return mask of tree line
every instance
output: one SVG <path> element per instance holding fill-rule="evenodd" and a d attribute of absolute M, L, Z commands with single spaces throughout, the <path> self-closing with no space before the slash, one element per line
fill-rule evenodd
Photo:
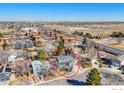
<path fill-rule="evenodd" d="M 99 35 L 94 35 L 96 36 L 89 34 L 91 33 L 85 33 L 76 31 L 72 34 L 75 35 L 85 37 L 89 38 L 90 39 L 100 39 L 102 37 Z"/>

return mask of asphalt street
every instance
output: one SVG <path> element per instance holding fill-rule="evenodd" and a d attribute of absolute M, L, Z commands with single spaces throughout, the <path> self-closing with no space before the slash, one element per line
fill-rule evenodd
<path fill-rule="evenodd" d="M 114 73 L 109 70 L 101 68 L 99 68 L 99 70 L 101 74 L 102 80 L 101 79 L 102 85 L 124 85 L 124 79 L 123 79 L 118 75 Z M 43 84 L 37 84 L 40 85 L 72 85 L 68 83 L 67 82 L 68 78 L 62 78 L 64 77 L 61 78 L 47 82 L 41 83 Z M 76 76 L 72 78 L 69 78 L 69 80 L 74 80 L 80 82 L 81 82 L 81 85 L 83 81 L 84 83 L 86 79 L 88 74 L 90 71 L 90 69 L 87 70 L 80 73 Z"/>

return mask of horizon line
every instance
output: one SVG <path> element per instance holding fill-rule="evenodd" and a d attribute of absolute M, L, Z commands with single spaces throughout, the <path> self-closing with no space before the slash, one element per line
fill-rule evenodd
<path fill-rule="evenodd" d="M 124 21 L 38 21 L 24 20 L 20 21 L 22 20 L 7 20 L 9 21 L 5 20 L 0 20 L 0 22 L 38 22 L 51 23 L 61 23 L 65 22 L 63 23 L 68 22 L 77 23 L 75 22 L 82 23 L 89 23 L 87 22 L 94 23 L 92 22 L 97 23 L 102 23 L 103 22 L 108 23 L 115 22 L 120 23 L 118 22 L 123 23 Z"/>

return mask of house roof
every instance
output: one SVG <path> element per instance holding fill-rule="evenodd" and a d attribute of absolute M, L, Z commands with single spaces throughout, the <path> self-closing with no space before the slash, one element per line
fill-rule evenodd
<path fill-rule="evenodd" d="M 23 60 L 25 59 L 21 56 L 17 55 L 13 54 L 15 55 L 10 55 L 8 58 L 9 63 L 11 61 L 16 61 Z"/>
<path fill-rule="evenodd" d="M 77 60 L 75 59 L 70 56 L 65 56 L 61 55 L 57 57 L 57 59 L 59 63 L 68 62 L 75 62 Z"/>
<path fill-rule="evenodd" d="M 38 65 L 42 65 L 41 61 L 37 60 L 34 60 L 32 63 L 33 66 Z"/>
<path fill-rule="evenodd" d="M 49 68 L 50 66 L 48 61 L 44 61 L 42 62 L 38 60 L 34 60 L 32 63 L 33 71 L 36 72 L 40 72 L 41 70 L 41 69 L 45 68 Z"/>
<path fill-rule="evenodd" d="M 8 61 L 11 61 L 15 59 L 16 57 L 16 55 L 11 55 L 8 57 Z"/>

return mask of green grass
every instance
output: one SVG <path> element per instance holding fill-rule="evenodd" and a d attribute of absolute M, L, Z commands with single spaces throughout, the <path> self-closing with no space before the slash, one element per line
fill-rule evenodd
<path fill-rule="evenodd" d="M 83 68 L 87 68 L 92 66 L 91 62 L 80 62 L 80 63 Z"/>

